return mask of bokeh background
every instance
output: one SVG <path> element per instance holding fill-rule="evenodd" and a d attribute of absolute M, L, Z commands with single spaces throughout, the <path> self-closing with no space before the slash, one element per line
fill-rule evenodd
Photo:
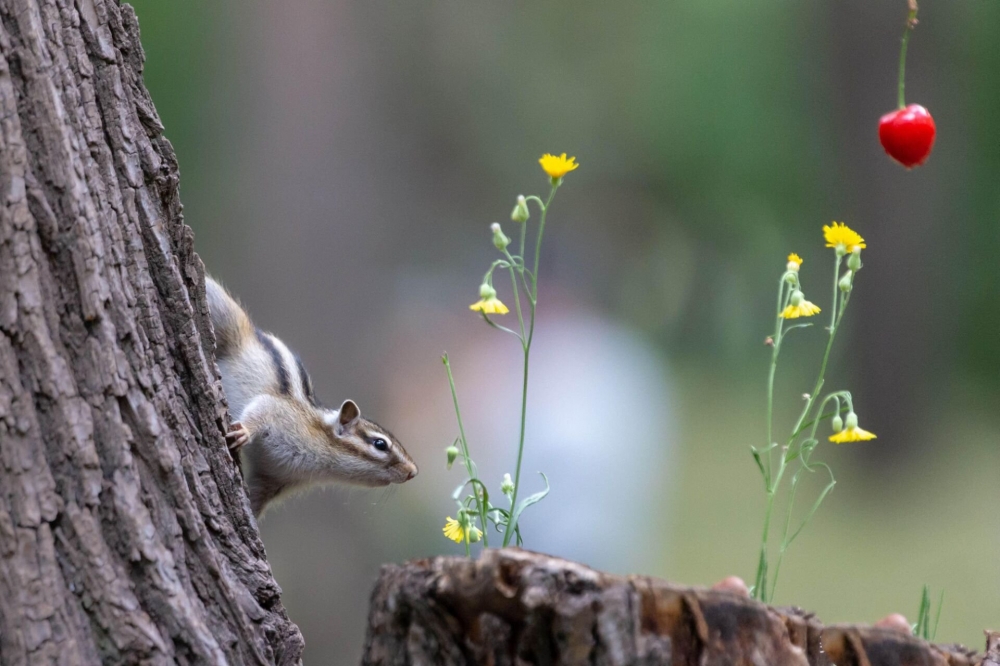
<path fill-rule="evenodd" d="M 938 141 L 928 165 L 909 173 L 885 157 L 875 135 L 879 116 L 893 108 L 904 1 L 742 2 L 413 2 L 137 0 L 149 87 L 180 160 L 185 213 L 206 266 L 242 298 L 261 327 L 275 331 L 303 356 L 322 399 L 335 404 L 348 397 L 397 433 L 422 467 L 417 479 L 391 492 L 329 489 L 293 498 L 265 515 L 263 537 L 290 614 L 305 632 L 307 664 L 357 664 L 362 644 L 368 595 L 381 563 L 461 551 L 440 534 L 460 471 L 445 472 L 443 449 L 457 434 L 439 354 L 450 352 L 474 452 L 487 480 L 513 469 L 519 378 L 517 343 L 487 327 L 467 310 L 493 252 L 487 225 L 507 219 L 516 195 L 546 192 L 538 155 L 566 151 L 582 163 L 558 193 L 546 239 L 525 475 L 527 492 L 546 471 L 554 492 L 524 518 L 526 545 L 618 572 L 641 571 L 694 585 L 754 572 L 765 497 L 748 446 L 764 444 L 764 387 L 775 284 L 790 250 L 802 254 L 807 295 L 826 308 L 831 256 L 821 243 L 821 225 L 844 219 L 870 244 L 826 386 L 853 389 L 863 426 L 880 435 L 873 443 L 820 448 L 840 483 L 786 558 L 776 601 L 812 609 L 825 621 L 872 621 L 894 610 L 914 616 L 922 584 L 946 591 L 938 639 L 980 646 L 982 628 L 1000 628 L 1000 98 L 999 1 L 923 2 L 908 61 L 907 100 L 927 105 L 938 123 Z M 789 341 L 778 380 L 778 423 L 787 428 L 814 376 L 824 337 L 817 327 Z"/>

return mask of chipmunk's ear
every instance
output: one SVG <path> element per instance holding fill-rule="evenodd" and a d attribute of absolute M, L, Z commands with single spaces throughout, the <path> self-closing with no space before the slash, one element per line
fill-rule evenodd
<path fill-rule="evenodd" d="M 337 423 L 337 433 L 341 434 L 355 424 L 360 417 L 360 410 L 356 403 L 349 399 L 344 401 L 340 408 Z"/>

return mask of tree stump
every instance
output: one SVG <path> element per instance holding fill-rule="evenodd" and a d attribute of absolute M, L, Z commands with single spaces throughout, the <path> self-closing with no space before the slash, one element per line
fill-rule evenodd
<path fill-rule="evenodd" d="M 285 614 L 238 473 L 224 442 L 226 415 L 213 358 L 214 339 L 207 313 L 202 264 L 194 252 L 192 233 L 182 220 L 176 157 L 141 79 L 144 58 L 133 8 L 110 0 L 0 0 L 0 373 L 0 662 L 5 666 L 28 664 L 291 664 L 299 661 L 303 638 Z"/>
<path fill-rule="evenodd" d="M 937 646 L 895 630 L 843 625 L 824 627 L 816 618 L 797 609 L 773 608 L 731 592 L 680 587 L 650 577 L 608 575 L 565 560 L 511 548 L 484 551 L 478 561 L 456 557 L 442 557 L 383 567 L 372 596 L 363 662 L 364 666 L 488 664 L 494 666 L 535 664 L 608 666 L 662 664 L 700 666 L 952 666 L 994 665 L 960 646 Z"/>

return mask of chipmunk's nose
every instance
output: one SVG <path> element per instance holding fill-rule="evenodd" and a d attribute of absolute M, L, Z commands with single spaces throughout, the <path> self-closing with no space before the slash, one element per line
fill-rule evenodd
<path fill-rule="evenodd" d="M 418 471 L 418 469 L 414 465 L 412 469 L 409 473 L 406 479 L 408 481 L 412 479 L 417 475 Z"/>

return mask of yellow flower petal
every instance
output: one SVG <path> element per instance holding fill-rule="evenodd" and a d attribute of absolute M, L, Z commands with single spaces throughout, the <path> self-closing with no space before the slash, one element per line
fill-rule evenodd
<path fill-rule="evenodd" d="M 510 311 L 496 296 L 490 298 L 482 299 L 469 306 L 470 310 L 477 311 L 486 314 L 506 314 Z"/>
<path fill-rule="evenodd" d="M 443 529 L 443 535 L 457 543 L 462 543 L 465 539 L 465 535 L 460 523 L 449 516 L 446 520 L 446 524 Z"/>
<path fill-rule="evenodd" d="M 787 261 L 791 263 L 795 263 L 796 265 L 801 266 L 803 262 L 801 257 L 795 253 L 792 253 L 788 255 Z"/>
<path fill-rule="evenodd" d="M 829 441 L 836 443 L 843 443 L 872 440 L 877 438 L 875 434 L 864 430 L 859 427 L 845 429 L 829 437 Z"/>
<path fill-rule="evenodd" d="M 575 163 L 575 157 L 567 157 L 566 153 L 562 153 L 560 157 L 545 153 L 539 161 L 539 162 L 545 172 L 552 178 L 562 178 L 565 174 L 578 168 L 579 164 Z"/>
<path fill-rule="evenodd" d="M 826 247 L 835 248 L 842 246 L 847 251 L 852 251 L 854 247 L 866 248 L 866 244 L 863 238 L 859 234 L 848 227 L 845 223 L 840 223 L 833 221 L 830 226 L 824 226 L 823 228 Z"/>
<path fill-rule="evenodd" d="M 793 319 L 801 317 L 807 317 L 815 315 L 821 311 L 819 307 L 809 301 L 804 300 L 798 305 L 788 305 L 782 312 L 781 316 L 786 319 Z"/>

